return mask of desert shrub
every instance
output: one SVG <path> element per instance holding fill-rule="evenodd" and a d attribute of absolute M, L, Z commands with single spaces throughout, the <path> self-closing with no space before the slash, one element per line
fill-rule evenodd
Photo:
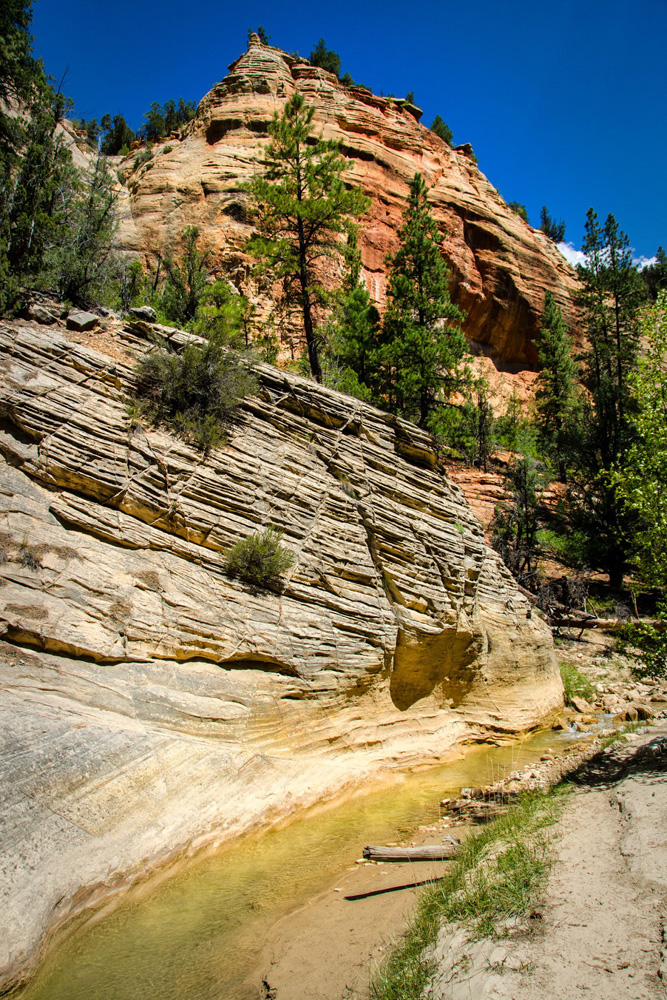
<path fill-rule="evenodd" d="M 147 148 L 140 151 L 134 159 L 133 164 L 133 169 L 136 170 L 153 159 L 152 149 Z"/>
<path fill-rule="evenodd" d="M 38 556 L 28 544 L 26 539 L 24 539 L 19 550 L 19 560 L 22 567 L 35 571 L 41 567 L 40 561 Z"/>
<path fill-rule="evenodd" d="M 225 430 L 242 400 L 256 389 L 256 382 L 253 375 L 234 352 L 228 350 L 214 337 L 203 345 L 188 344 L 180 354 L 159 347 L 139 361 L 136 388 L 138 405 L 141 413 L 153 422 L 165 423 L 205 452 L 226 440 Z"/>
<path fill-rule="evenodd" d="M 275 586 L 279 581 L 281 575 L 289 570 L 295 561 L 294 553 L 281 545 L 282 532 L 266 527 L 263 532 L 250 535 L 236 543 L 228 552 L 225 559 L 225 566 L 227 574 L 232 577 L 237 577 L 255 586 L 266 587 Z"/>

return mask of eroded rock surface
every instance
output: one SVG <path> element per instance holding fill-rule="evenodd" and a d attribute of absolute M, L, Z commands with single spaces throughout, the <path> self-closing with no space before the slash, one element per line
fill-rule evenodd
<path fill-rule="evenodd" d="M 342 86 L 332 74 L 255 40 L 222 80 L 202 100 L 182 139 L 173 136 L 153 148 L 153 158 L 133 169 L 135 153 L 120 165 L 129 195 L 119 236 L 120 246 L 155 262 L 158 256 L 176 245 L 185 226 L 198 224 L 204 244 L 215 249 L 218 264 L 242 290 L 253 296 L 252 263 L 243 250 L 252 230 L 247 194 L 241 186 L 260 170 L 268 123 L 297 89 L 315 110 L 315 133 L 338 141 L 350 165 L 349 179 L 371 197 L 372 206 L 360 222 L 359 240 L 365 276 L 371 295 L 382 307 L 386 294 L 386 256 L 397 249 L 397 232 L 413 175 L 420 170 L 429 186 L 433 213 L 445 234 L 443 250 L 451 270 L 451 290 L 454 301 L 469 313 L 464 329 L 474 349 L 489 354 L 501 367 L 524 368 L 536 364 L 535 343 L 546 290 L 551 290 L 569 326 L 577 332 L 577 316 L 571 297 L 577 286 L 576 274 L 551 241 L 512 212 L 476 164 L 469 145 L 453 149 L 418 121 L 412 105 L 375 95 L 363 88 Z"/>
<path fill-rule="evenodd" d="M 5 986 L 26 973 L 50 927 L 143 870 L 199 842 L 219 840 L 292 811 L 388 767 L 441 759 L 461 740 L 532 727 L 563 702 L 550 633 L 518 592 L 460 493 L 436 468 L 429 437 L 414 427 L 367 405 L 268 366 L 259 368 L 260 394 L 247 402 L 226 446 L 204 457 L 166 431 L 134 425 L 126 408 L 132 368 L 52 329 L 19 322 L 0 324 L 0 655 L 3 820 L 2 911 L 8 919 L 0 944 Z M 280 529 L 297 558 L 281 592 L 257 591 L 224 575 L 222 554 L 236 540 L 267 525 Z"/>

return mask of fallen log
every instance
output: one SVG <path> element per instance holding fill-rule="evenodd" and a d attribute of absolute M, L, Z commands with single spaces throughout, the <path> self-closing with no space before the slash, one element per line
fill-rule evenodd
<path fill-rule="evenodd" d="M 439 845 L 428 845 L 413 847 L 388 847 L 367 845 L 363 849 L 363 858 L 370 860 L 389 862 L 449 860 L 455 858 L 460 851 L 460 845 L 456 843 Z"/>

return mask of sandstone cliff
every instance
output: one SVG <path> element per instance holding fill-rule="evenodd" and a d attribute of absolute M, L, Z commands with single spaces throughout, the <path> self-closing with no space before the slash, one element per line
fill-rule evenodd
<path fill-rule="evenodd" d="M 247 402 L 228 444 L 206 458 L 164 431 L 134 425 L 128 414 L 132 354 L 146 347 L 129 332 L 116 339 L 93 334 L 110 354 L 75 342 L 56 329 L 16 322 L 0 324 L 0 685 L 3 851 L 0 962 L 5 987 L 27 973 L 49 931 L 74 912 L 164 859 L 207 840 L 218 841 L 297 808 L 387 768 L 443 759 L 457 742 L 532 727 L 561 704 L 561 686 L 549 631 L 530 611 L 458 490 L 437 471 L 429 437 L 413 426 L 359 402 L 267 366 L 259 368 L 260 394 Z M 297 559 L 281 593 L 254 590 L 224 575 L 221 556 L 231 543 L 266 524 L 280 528 Z"/>
<path fill-rule="evenodd" d="M 185 225 L 198 224 L 206 244 L 216 249 L 217 264 L 241 288 L 252 296 L 251 264 L 243 250 L 251 231 L 245 193 L 240 186 L 259 170 L 269 121 L 297 89 L 315 109 L 315 132 L 338 141 L 350 165 L 349 178 L 373 199 L 370 210 L 361 222 L 360 239 L 365 278 L 372 296 L 382 306 L 386 291 L 385 256 L 397 248 L 397 232 L 412 175 L 419 170 L 428 182 L 433 212 L 446 236 L 442 247 L 451 270 L 451 297 L 469 314 L 465 327 L 472 349 L 490 355 L 503 369 L 535 365 L 535 341 L 546 290 L 552 290 L 569 326 L 576 331 L 577 321 L 571 297 L 578 281 L 573 270 L 549 239 L 513 213 L 476 165 L 468 145 L 454 150 L 417 121 L 418 110 L 400 101 L 376 96 L 363 88 L 342 86 L 332 74 L 254 40 L 248 51 L 230 67 L 230 74 L 203 98 L 182 139 L 171 138 L 155 148 L 152 160 L 130 172 L 134 153 L 123 166 L 128 191 L 119 238 L 120 246 L 154 262 L 157 254 L 175 245 Z"/>

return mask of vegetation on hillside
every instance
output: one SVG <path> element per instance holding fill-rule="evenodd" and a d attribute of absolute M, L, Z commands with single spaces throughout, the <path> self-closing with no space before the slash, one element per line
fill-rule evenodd
<path fill-rule="evenodd" d="M 444 456 L 487 469 L 499 448 L 510 453 L 501 463 L 506 492 L 492 525 L 497 546 L 518 580 L 538 594 L 552 586 L 542 578 L 542 555 L 555 557 L 576 572 L 603 572 L 618 597 L 625 579 L 655 607 L 667 589 L 667 513 L 663 509 L 667 464 L 664 434 L 665 295 L 667 288 L 667 254 L 659 247 L 655 261 L 640 271 L 633 262 L 628 239 L 612 214 L 603 223 L 591 208 L 586 222 L 579 308 L 584 335 L 577 348 L 560 312 L 556 288 L 546 294 L 537 347 L 539 370 L 530 407 L 513 395 L 502 412 L 494 412 L 485 380 L 471 375 L 462 328 L 464 317 L 452 300 L 440 229 L 432 214 L 427 185 L 418 173 L 412 180 L 395 253 L 388 258 L 388 302 L 382 316 L 363 281 L 356 233 L 369 201 L 349 180 L 339 147 L 315 135 L 313 110 L 298 91 L 273 118 L 260 172 L 246 187 L 254 233 L 247 248 L 257 261 L 252 291 L 281 291 L 269 316 L 260 302 L 253 305 L 227 279 L 195 226 L 185 229 L 173 243 L 153 250 L 152 267 L 113 252 L 118 187 L 107 157 L 143 141 L 128 171 L 151 169 L 151 144 L 184 127 L 195 113 L 194 105 L 181 99 L 152 104 L 136 136 L 121 114 L 75 122 L 92 153 L 88 171 L 75 168 L 62 122 L 72 105 L 31 54 L 31 0 L 7 0 L 0 11 L 4 66 L 0 86 L 0 311 L 17 312 L 35 292 L 45 291 L 75 306 L 127 309 L 150 303 L 159 319 L 205 338 L 179 355 L 156 351 L 145 362 L 138 381 L 144 415 L 172 426 L 205 449 L 221 439 L 236 402 L 251 385 L 248 369 L 232 352 L 252 348 L 274 361 L 279 347 L 273 332 L 283 322 L 301 327 L 306 348 L 303 372 L 431 430 Z M 340 58 L 320 39 L 310 55 L 313 64 L 340 76 Z M 562 241 L 565 227 L 542 206 L 540 228 L 552 241 Z M 653 633 L 652 669 L 659 669 L 662 628 Z M 438 114 L 430 127 L 450 145 L 451 131 Z M 528 222 L 524 205 L 508 205 Z M 260 42 L 268 45 L 269 35 L 259 26 Z M 554 483 L 558 499 L 545 500 Z"/>

